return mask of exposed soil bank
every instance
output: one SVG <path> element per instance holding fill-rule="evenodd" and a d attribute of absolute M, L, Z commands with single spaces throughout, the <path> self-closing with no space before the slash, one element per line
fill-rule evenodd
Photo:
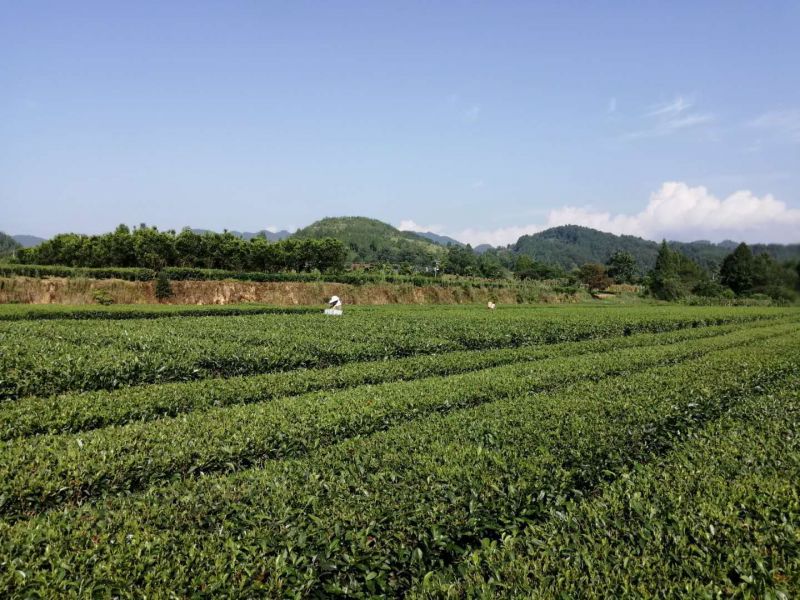
<path fill-rule="evenodd" d="M 174 296 L 164 303 L 175 304 L 229 304 L 253 302 L 277 305 L 319 305 L 335 294 L 341 297 L 345 304 L 438 304 L 483 303 L 492 300 L 505 304 L 528 302 L 562 303 L 579 301 L 576 295 L 557 293 L 542 284 L 497 289 L 472 286 L 443 287 L 433 286 L 418 287 L 404 284 L 367 284 L 358 286 L 334 283 L 268 282 L 246 282 L 228 280 L 224 281 L 175 281 L 171 283 Z M 111 279 L 110 280 L 14 277 L 0 279 L 0 303 L 59 304 L 94 304 L 94 293 L 102 289 L 118 304 L 148 304 L 157 303 L 154 292 L 154 282 L 133 282 Z"/>

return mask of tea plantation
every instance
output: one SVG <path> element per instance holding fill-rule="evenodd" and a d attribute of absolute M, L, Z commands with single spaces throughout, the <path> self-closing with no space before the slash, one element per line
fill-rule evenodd
<path fill-rule="evenodd" d="M 299 597 L 529 598 L 689 597 L 792 598 L 800 591 L 800 310 L 790 308 L 577 305 L 564 307 L 350 307 L 342 318 L 269 307 L 135 308 L 0 307 L 0 598 L 242 598 Z"/>

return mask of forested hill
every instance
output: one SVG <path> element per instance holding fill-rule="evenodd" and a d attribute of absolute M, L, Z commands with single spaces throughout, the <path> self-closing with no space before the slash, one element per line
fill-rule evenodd
<path fill-rule="evenodd" d="M 535 234 L 523 236 L 514 244 L 509 247 L 514 253 L 528 255 L 540 262 L 561 266 L 568 270 L 586 263 L 605 263 L 615 251 L 626 251 L 633 255 L 642 273 L 654 267 L 659 245 L 657 242 L 633 236 L 612 234 L 581 226 L 568 225 L 551 228 Z M 688 242 L 668 242 L 671 248 L 680 252 L 706 268 L 714 270 L 737 243 L 728 241 L 717 244 L 705 241 Z M 752 244 L 751 248 L 754 254 L 765 252 L 780 262 L 800 258 L 800 244 L 783 245 L 777 244 Z"/>
<path fill-rule="evenodd" d="M 589 263 L 604 263 L 615 251 L 626 251 L 633 255 L 642 271 L 654 266 L 659 246 L 655 242 L 632 236 L 619 236 L 580 226 L 567 225 L 553 228 L 531 235 L 522 236 L 510 248 L 517 254 L 527 255 L 539 262 L 561 266 L 567 270 Z"/>
<path fill-rule="evenodd" d="M 12 254 L 16 250 L 22 247 L 14 238 L 9 235 L 5 234 L 4 232 L 0 232 L 0 256 L 6 256 Z"/>
<path fill-rule="evenodd" d="M 363 217 L 337 217 L 322 219 L 296 232 L 292 237 L 301 239 L 316 238 L 334 238 L 343 242 L 351 252 L 349 258 L 352 262 L 369 263 L 383 262 L 395 264 L 407 263 L 419 266 L 429 266 L 438 258 L 442 258 L 446 252 L 446 248 L 416 233 L 401 231 L 381 221 Z"/>

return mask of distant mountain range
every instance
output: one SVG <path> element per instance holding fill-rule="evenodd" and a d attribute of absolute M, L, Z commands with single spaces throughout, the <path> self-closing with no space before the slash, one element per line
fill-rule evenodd
<path fill-rule="evenodd" d="M 45 239 L 37 236 L 29 235 L 13 235 L 12 238 L 23 247 L 32 247 L 38 245 L 44 241 L 46 241 Z"/>
<path fill-rule="evenodd" d="M 517 242 L 507 248 L 515 253 L 527 255 L 541 262 L 560 265 L 568 270 L 589 262 L 605 263 L 615 251 L 626 251 L 634 256 L 642 273 L 654 267 L 659 245 L 657 242 L 633 236 L 612 234 L 581 226 L 567 225 L 551 228 L 535 234 L 522 236 Z M 714 270 L 731 251 L 737 246 L 738 242 L 727 240 L 716 244 L 708 241 L 682 242 L 669 242 L 670 247 L 680 252 L 698 263 L 706 269 Z M 779 261 L 800 259 L 800 244 L 783 245 L 779 244 L 751 244 L 751 249 L 756 254 L 766 252 Z"/>
<path fill-rule="evenodd" d="M 285 229 L 277 232 L 273 232 L 268 230 L 261 230 L 257 232 L 250 232 L 228 231 L 233 235 L 248 241 L 259 236 L 264 237 L 270 241 L 279 241 L 289 237 L 293 234 Z M 197 234 L 212 233 L 212 230 L 202 229 L 194 229 L 193 227 L 192 231 Z"/>
<path fill-rule="evenodd" d="M 256 232 L 230 231 L 233 235 L 248 240 L 260 235 L 273 242 L 295 236 L 300 239 L 332 237 L 342 240 L 349 249 L 351 262 L 366 263 L 383 262 L 397 264 L 407 263 L 419 266 L 429 266 L 446 255 L 448 245 L 465 246 L 462 242 L 451 237 L 429 232 L 402 231 L 386 223 L 366 217 L 333 217 L 322 219 L 294 233 L 285 230 L 274 232 L 263 230 Z M 642 274 L 654 266 L 659 246 L 657 242 L 633 236 L 612 234 L 581 226 L 568 225 L 551 228 L 531 235 L 522 236 L 515 243 L 503 248 L 494 248 L 486 243 L 473 248 L 477 254 L 494 253 L 505 258 L 504 264 L 508 264 L 515 255 L 527 255 L 540 262 L 560 266 L 567 270 L 589 262 L 605 263 L 615 251 L 626 251 L 633 255 Z M 726 240 L 717 244 L 708 241 L 682 242 L 669 242 L 670 246 L 710 270 L 714 270 L 739 243 L 734 241 Z M 751 244 L 754 253 L 766 252 L 779 261 L 800 260 L 800 244 Z M 42 242 L 44 238 L 28 235 L 0 237 L 0 252 L 11 253 L 17 248 L 34 246 Z M 197 233 L 206 233 L 206 229 L 192 229 Z"/>
<path fill-rule="evenodd" d="M 453 245 L 458 246 L 465 246 L 465 244 L 451 237 L 430 232 L 412 232 L 419 236 L 423 237 L 433 242 L 443 246 Z"/>

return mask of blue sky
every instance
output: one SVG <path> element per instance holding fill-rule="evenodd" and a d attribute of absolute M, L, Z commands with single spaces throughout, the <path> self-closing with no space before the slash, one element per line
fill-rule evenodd
<path fill-rule="evenodd" d="M 471 242 L 510 243 L 519 235 L 568 221 L 653 238 L 771 241 L 800 242 L 800 2 L 675 2 L 39 2 L 3 2 L 0 15 L 0 230 L 48 236 L 60 231 L 103 232 L 121 222 L 241 230 L 294 228 L 328 215 L 366 215 L 408 228 L 431 228 Z"/>

